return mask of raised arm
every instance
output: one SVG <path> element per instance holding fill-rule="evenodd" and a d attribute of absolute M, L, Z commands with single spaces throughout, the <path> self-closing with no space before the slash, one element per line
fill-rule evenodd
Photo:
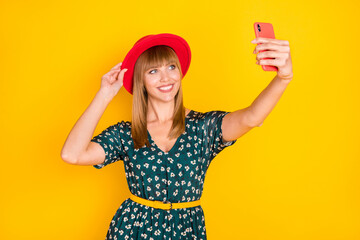
<path fill-rule="evenodd" d="M 262 65 L 269 65 L 276 66 L 278 69 L 277 74 L 267 87 L 265 88 L 249 107 L 232 112 L 226 115 L 223 120 L 222 126 L 223 136 L 224 140 L 229 141 L 235 140 L 243 135 L 253 128 L 261 126 L 263 122 L 273 109 L 277 103 L 293 77 L 292 68 L 292 62 L 290 52 L 289 42 L 283 40 L 262 38 L 258 38 L 251 42 L 254 43 L 263 43 L 258 45 L 257 45 L 253 53 L 257 53 L 261 50 L 265 50 L 264 52 L 260 52 L 257 56 L 257 64 Z M 275 58 L 266 60 L 261 58 Z"/>
<path fill-rule="evenodd" d="M 98 143 L 90 142 L 98 123 L 106 108 L 123 84 L 123 78 L 124 74 L 127 70 L 126 69 L 120 70 L 121 64 L 120 62 L 109 72 L 103 76 L 100 89 L 89 106 L 77 121 L 71 130 L 65 142 L 61 151 L 61 158 L 66 162 L 71 164 L 86 165 L 91 165 L 100 163 L 105 160 L 105 152 L 101 146 Z"/>
<path fill-rule="evenodd" d="M 66 162 L 72 164 L 79 164 L 79 158 L 85 159 L 85 163 L 80 163 L 81 164 L 95 164 L 100 163 L 102 157 L 105 159 L 105 152 L 102 154 L 101 148 L 97 148 L 94 143 L 90 142 L 96 127 L 99 121 L 110 101 L 107 98 L 105 92 L 99 90 L 93 100 L 88 107 L 80 117 L 75 124 L 71 130 L 63 146 L 61 153 L 61 158 Z M 91 149 L 92 154 L 86 154 L 89 146 L 92 146 Z M 87 157 L 83 156 L 87 155 Z"/>

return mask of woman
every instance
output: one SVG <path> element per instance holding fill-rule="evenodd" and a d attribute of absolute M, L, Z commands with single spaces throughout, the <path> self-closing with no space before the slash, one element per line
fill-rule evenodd
<path fill-rule="evenodd" d="M 277 76 L 269 86 L 250 107 L 233 112 L 218 111 L 200 112 L 183 107 L 182 80 L 189 68 L 191 56 L 190 49 L 185 39 L 175 35 L 166 33 L 146 36 L 137 41 L 124 60 L 102 77 L 101 86 L 93 101 L 73 127 L 62 149 L 62 158 L 68 163 L 80 165 L 91 165 L 99 169 L 121 159 L 123 163 L 131 196 L 123 202 L 113 217 L 105 239 L 206 239 L 206 233 L 204 213 L 200 203 L 206 171 L 214 157 L 224 149 L 234 144 L 238 138 L 263 121 L 278 100 L 291 78 Z M 122 121 L 110 126 L 95 137 L 91 138 L 101 116 L 110 102 L 122 86 L 133 95 L 132 121 Z M 276 49 L 274 42 L 262 47 Z M 272 56 L 275 50 L 267 55 L 263 53 L 263 58 Z M 256 50 L 261 50 L 260 44 Z"/>

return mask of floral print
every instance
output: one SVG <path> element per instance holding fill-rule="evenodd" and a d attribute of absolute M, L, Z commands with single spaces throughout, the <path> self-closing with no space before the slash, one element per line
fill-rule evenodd
<path fill-rule="evenodd" d="M 150 147 L 143 146 L 139 149 L 134 149 L 131 133 L 131 121 L 122 121 L 109 127 L 90 140 L 99 143 L 105 151 L 105 159 L 103 163 L 92 166 L 99 169 L 109 164 L 122 160 L 129 189 L 135 195 L 149 200 L 168 201 L 175 203 L 195 201 L 201 198 L 206 172 L 211 162 L 223 149 L 234 144 L 237 140 L 225 142 L 222 137 L 222 132 L 221 128 L 223 117 L 230 112 L 221 111 L 199 112 L 191 110 L 185 118 L 185 131 L 179 136 L 171 150 L 164 152 L 155 143 L 148 132 Z M 189 208 L 185 208 L 166 210 L 154 208 L 137 203 L 128 198 L 120 205 L 111 222 L 105 239 L 127 239 L 131 240 L 144 239 L 154 240 L 167 239 L 187 239 L 206 240 L 206 233 L 204 213 L 201 205 Z"/>

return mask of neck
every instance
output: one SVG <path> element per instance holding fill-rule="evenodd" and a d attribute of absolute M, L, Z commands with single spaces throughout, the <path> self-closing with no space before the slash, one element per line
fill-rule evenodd
<path fill-rule="evenodd" d="M 154 102 L 149 100 L 148 102 L 147 121 L 148 122 L 154 122 L 163 123 L 174 120 L 173 119 L 174 104 L 174 101 L 168 102 Z"/>

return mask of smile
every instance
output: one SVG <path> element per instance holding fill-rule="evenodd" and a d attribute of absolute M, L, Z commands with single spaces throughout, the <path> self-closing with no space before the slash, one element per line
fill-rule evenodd
<path fill-rule="evenodd" d="M 172 84 L 167 86 L 159 88 L 158 89 L 162 92 L 170 92 L 173 88 L 174 84 Z"/>

